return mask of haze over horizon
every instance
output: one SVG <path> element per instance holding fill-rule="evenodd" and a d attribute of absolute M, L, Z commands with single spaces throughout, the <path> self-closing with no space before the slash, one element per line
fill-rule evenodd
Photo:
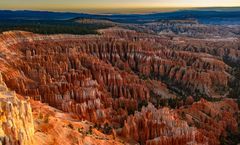
<path fill-rule="evenodd" d="M 38 1 L 30 0 L 21 0 L 21 2 L 18 0 L 4 0 L 0 2 L 0 10 L 36 10 L 59 11 L 79 12 L 98 13 L 122 13 L 151 12 L 166 11 L 170 11 L 188 8 L 209 7 L 236 7 L 240 6 L 240 0 L 218 0 L 217 2 L 214 0 L 204 0 L 200 1 L 194 0 L 147 0 L 149 1 L 144 0 L 140 0 L 137 2 L 124 0 L 120 1 L 110 0 L 104 0 L 100 2 L 96 0 L 87 1 L 81 0 L 70 0 L 66 1 L 62 0 L 55 1 L 43 0 Z"/>

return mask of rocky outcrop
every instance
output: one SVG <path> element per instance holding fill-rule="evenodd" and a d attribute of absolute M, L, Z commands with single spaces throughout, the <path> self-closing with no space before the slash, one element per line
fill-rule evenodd
<path fill-rule="evenodd" d="M 31 108 L 30 103 L 25 101 L 19 100 L 16 96 L 15 92 L 9 91 L 9 90 L 6 86 L 2 80 L 1 74 L 0 76 L 0 127 L 0 144 L 7 145 L 32 145 L 34 144 L 34 140 L 33 138 L 34 134 L 34 130 L 32 112 Z"/>
<path fill-rule="evenodd" d="M 141 112 L 135 112 L 134 116 L 129 116 L 125 122 L 122 131 L 122 135 L 129 139 L 133 139 L 138 142 L 142 144 L 151 145 L 175 145 L 198 144 L 207 144 L 207 138 L 202 135 L 196 128 L 188 126 L 187 122 L 180 119 L 175 111 L 168 108 L 156 109 L 150 102 L 147 107 L 143 107 Z"/>
<path fill-rule="evenodd" d="M 220 145 L 221 144 L 220 140 L 222 140 L 230 134 L 236 135 L 239 133 L 238 130 L 238 105 L 234 101 L 230 99 L 226 99 L 222 101 L 218 102 L 209 102 L 203 99 L 198 102 L 194 103 L 188 107 L 176 110 L 172 110 L 168 108 L 156 109 L 150 102 L 147 107 L 143 107 L 141 112 L 135 112 L 135 114 L 128 117 L 126 121 L 124 122 L 124 126 L 121 131 L 121 135 L 126 137 L 127 139 L 132 140 L 132 139 L 143 144 L 154 145 L 167 145 L 174 144 L 172 145 L 180 144 L 184 145 L 189 143 L 198 144 Z"/>
<path fill-rule="evenodd" d="M 196 102 L 192 105 L 185 109 L 180 109 L 179 112 L 183 119 L 187 121 L 190 126 L 196 126 L 202 134 L 208 137 L 209 138 L 208 143 L 211 145 L 220 145 L 220 138 L 222 139 L 228 135 L 229 133 L 232 134 L 238 134 L 238 121 L 237 123 L 238 117 L 238 105 L 233 100 L 229 99 L 224 100 L 219 102 L 209 102 L 203 99 L 202 99 L 198 102 Z"/>

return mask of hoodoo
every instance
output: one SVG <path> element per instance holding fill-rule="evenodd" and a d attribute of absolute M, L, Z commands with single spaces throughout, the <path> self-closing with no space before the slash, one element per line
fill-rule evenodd
<path fill-rule="evenodd" d="M 100 30 L 101 35 L 71 35 L 67 34 L 45 35 L 19 31 L 6 32 L 0 35 L 0 70 L 3 76 L 0 77 L 1 113 L 0 131 L 2 144 L 12 145 L 51 144 L 96 144 L 132 144 L 155 145 L 184 145 L 188 144 L 205 145 L 220 145 L 222 140 L 229 143 L 231 135 L 235 136 L 239 135 L 238 124 L 238 117 L 239 107 L 234 99 L 227 98 L 237 86 L 236 71 L 239 69 L 233 67 L 230 62 L 240 55 L 239 40 L 235 39 L 208 39 L 184 37 L 178 39 L 165 36 L 154 35 L 121 28 L 109 28 Z"/>

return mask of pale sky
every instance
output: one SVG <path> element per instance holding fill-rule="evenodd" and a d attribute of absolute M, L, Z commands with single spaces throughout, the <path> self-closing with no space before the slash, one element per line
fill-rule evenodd
<path fill-rule="evenodd" d="M 131 0 L 133 1 L 127 0 L 0 0 L 0 9 L 25 10 L 39 10 L 62 11 L 77 11 L 81 12 L 82 9 L 82 11 L 93 10 L 99 10 L 116 9 L 124 11 L 124 9 L 142 9 L 146 8 L 147 9 L 162 8 L 185 7 L 219 7 L 240 6 L 240 0 Z"/>

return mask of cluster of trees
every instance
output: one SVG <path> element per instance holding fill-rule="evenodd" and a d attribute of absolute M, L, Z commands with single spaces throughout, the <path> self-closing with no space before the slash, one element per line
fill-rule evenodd
<path fill-rule="evenodd" d="M 237 145 L 240 141 L 240 137 L 239 139 L 240 132 L 239 134 L 240 130 L 240 127 L 238 127 L 238 133 L 233 133 L 228 129 L 226 130 L 228 130 L 227 134 L 223 135 L 220 136 L 220 144 L 223 145 Z"/>
<path fill-rule="evenodd" d="M 113 130 L 112 126 L 107 123 L 105 123 L 102 125 L 101 125 L 97 123 L 97 124 L 94 125 L 93 128 L 95 128 L 105 134 L 111 134 L 112 132 L 112 128 Z M 92 127 L 90 128 L 92 129 Z"/>
<path fill-rule="evenodd" d="M 231 73 L 234 77 L 229 83 L 229 87 L 231 88 L 229 93 L 227 97 L 238 99 L 237 100 L 240 107 L 240 88 L 239 90 L 240 86 L 240 59 L 238 59 L 236 60 L 231 58 L 227 56 L 223 56 L 225 57 L 223 58 L 224 62 L 228 64 L 228 65 L 232 67 L 232 71 Z"/>
<path fill-rule="evenodd" d="M 109 26 L 101 24 L 81 24 L 76 22 L 64 20 L 2 20 L 0 24 L 0 32 L 8 31 L 12 30 L 16 30 L 27 31 L 40 34 L 86 34 L 97 34 L 97 29 L 100 29 L 109 27 Z"/>

